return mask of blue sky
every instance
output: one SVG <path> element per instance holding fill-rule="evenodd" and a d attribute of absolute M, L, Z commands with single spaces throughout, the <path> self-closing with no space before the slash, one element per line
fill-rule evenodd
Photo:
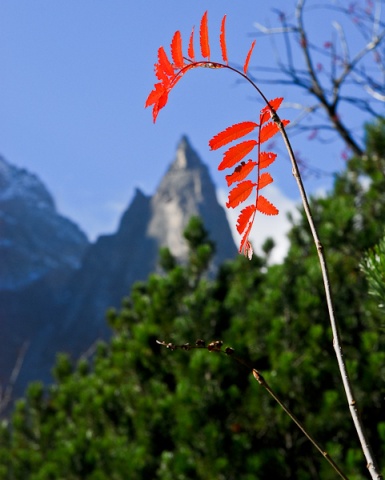
<path fill-rule="evenodd" d="M 250 34 L 254 32 L 253 22 L 277 24 L 273 7 L 291 11 L 295 1 L 283 0 L 267 2 L 251 0 L 170 1 L 148 0 L 144 3 L 125 0 L 0 0 L 0 60 L 1 64 L 0 97 L 0 152 L 9 162 L 27 169 L 40 177 L 54 196 L 60 212 L 77 222 L 93 240 L 98 234 L 114 232 L 121 214 L 131 199 L 136 186 L 151 195 L 174 157 L 176 145 L 183 134 L 187 134 L 193 146 L 206 162 L 219 189 L 225 189 L 224 175 L 215 170 L 220 158 L 219 153 L 209 151 L 207 141 L 216 133 L 232 123 L 245 120 L 255 120 L 261 104 L 256 102 L 250 89 L 238 83 L 230 73 L 202 69 L 190 72 L 178 85 L 172 93 L 167 107 L 161 111 L 156 124 L 152 124 L 151 109 L 144 110 L 144 102 L 154 83 L 153 67 L 159 45 L 168 47 L 175 30 L 180 29 L 186 42 L 193 25 L 198 26 L 204 10 L 209 10 L 209 27 L 213 60 L 219 56 L 218 38 L 221 17 L 227 13 L 227 39 L 230 61 L 242 63 L 251 42 Z M 334 170 L 342 167 L 341 143 L 320 147 L 295 137 L 294 149 L 323 169 Z M 298 196 L 289 164 L 283 155 L 281 161 L 275 168 L 275 186 L 281 194 L 279 201 L 292 203 Z M 250 66 L 271 64 L 273 54 L 269 38 L 259 37 Z M 263 89 L 268 97 L 284 96 L 287 101 L 296 101 L 293 90 L 272 86 Z M 330 177 L 319 180 L 307 179 L 311 191 L 330 186 Z M 293 118 L 289 109 L 281 112 L 284 117 Z M 356 126 L 361 127 L 362 121 L 358 117 Z M 330 27 L 321 33 L 327 37 Z"/>

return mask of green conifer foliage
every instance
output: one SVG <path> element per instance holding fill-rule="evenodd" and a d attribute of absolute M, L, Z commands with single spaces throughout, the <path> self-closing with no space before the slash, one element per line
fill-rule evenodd
<path fill-rule="evenodd" d="M 160 340 L 180 345 L 202 339 L 208 342 L 219 339 L 235 349 L 235 353 L 262 372 L 269 383 L 313 435 L 353 480 L 368 478 L 362 467 L 362 455 L 346 405 L 332 351 L 332 345 L 317 257 L 304 217 L 293 223 L 290 235 L 290 251 L 282 264 L 269 266 L 266 258 L 255 256 L 250 262 L 242 257 L 225 264 L 213 279 L 207 273 L 214 250 L 199 220 L 193 219 L 185 232 L 190 248 L 189 264 L 182 266 L 177 264 L 168 251 L 163 253 L 162 274 L 152 274 L 146 282 L 136 284 L 118 312 L 111 310 L 107 318 L 115 333 L 110 342 L 97 345 L 92 358 L 75 363 L 60 355 L 54 370 L 56 382 L 45 391 L 40 384 L 31 384 L 24 400 L 19 401 L 8 424 L 5 420 L 0 427 L 0 478 L 7 480 L 44 480 L 203 479 L 247 480 L 264 479 L 334 480 L 336 474 L 254 379 L 249 370 L 226 356 L 203 349 L 166 349 L 155 341 Z M 385 219 L 385 178 L 379 173 L 384 157 L 382 130 L 384 123 L 367 128 L 368 156 L 365 162 L 352 158 L 326 198 L 313 198 L 312 206 L 329 263 L 337 312 L 342 322 L 342 337 L 363 416 L 383 469 L 385 454 L 385 346 L 383 316 L 376 299 L 368 294 L 368 284 L 360 265 L 365 255 L 383 236 Z M 268 255 L 274 247 L 270 242 L 264 250 Z"/>

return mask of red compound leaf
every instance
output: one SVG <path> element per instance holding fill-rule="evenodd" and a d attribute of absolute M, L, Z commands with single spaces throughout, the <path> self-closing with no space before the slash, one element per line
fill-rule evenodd
<path fill-rule="evenodd" d="M 258 125 L 257 123 L 249 121 L 245 121 L 237 124 L 232 125 L 216 135 L 209 141 L 209 145 L 211 150 L 215 150 L 225 145 L 246 135 L 254 130 Z"/>
<path fill-rule="evenodd" d="M 218 167 L 219 171 L 234 167 L 233 172 L 225 177 L 229 187 L 235 184 L 230 191 L 226 205 L 229 208 L 236 208 L 250 196 L 254 190 L 256 202 L 243 208 L 240 213 L 237 220 L 237 230 L 242 237 L 240 249 L 248 258 L 252 257 L 253 251 L 249 238 L 250 233 L 257 211 L 266 215 L 278 215 L 278 210 L 273 204 L 260 194 L 260 190 L 272 183 L 273 179 L 270 173 L 260 171 L 271 165 L 276 160 L 277 154 L 270 152 L 262 152 L 260 145 L 271 139 L 279 130 L 279 125 L 287 126 L 289 120 L 281 120 L 274 115 L 281 105 L 284 98 L 279 97 L 272 100 L 260 111 L 259 123 L 247 121 L 232 125 L 216 135 L 209 141 L 209 145 L 212 150 L 216 150 L 233 142 L 239 141 L 226 150 Z M 221 68 L 229 68 L 243 76 L 247 76 L 250 60 L 256 41 L 252 42 L 243 66 L 243 72 L 229 66 L 226 39 L 226 15 L 222 18 L 219 38 L 219 42 L 223 63 L 210 61 L 210 49 L 208 29 L 208 15 L 207 10 L 202 17 L 199 30 L 200 49 L 203 60 L 196 60 L 194 48 L 194 27 L 191 32 L 188 43 L 187 58 L 183 56 L 181 31 L 176 31 L 171 42 L 171 62 L 163 47 L 158 48 L 158 60 L 155 66 L 155 74 L 158 80 L 146 100 L 145 107 L 152 106 L 154 123 L 159 112 L 167 103 L 169 93 L 186 72 L 196 67 Z M 257 139 L 238 141 L 258 128 Z M 257 146 L 257 160 L 243 160 Z M 256 182 L 245 179 L 256 169 Z"/>

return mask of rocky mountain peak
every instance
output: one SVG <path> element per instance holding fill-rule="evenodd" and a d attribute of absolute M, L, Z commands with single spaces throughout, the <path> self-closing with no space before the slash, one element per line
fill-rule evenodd
<path fill-rule="evenodd" d="M 31 284 L 55 272 L 74 269 L 78 268 L 85 248 L 88 244 L 86 236 L 74 223 L 58 214 L 52 196 L 38 177 L 24 169 L 19 168 L 10 164 L 4 159 L 0 157 L 0 290 L 14 290 Z"/>
<path fill-rule="evenodd" d="M 157 190 L 151 201 L 152 214 L 147 232 L 148 236 L 154 239 L 161 246 L 167 246 L 173 255 L 183 262 L 187 259 L 187 246 L 184 240 L 183 232 L 188 222 L 192 216 L 200 216 L 212 238 L 217 244 L 217 257 L 214 262 L 218 264 L 227 258 L 232 258 L 235 254 L 235 247 L 224 210 L 218 203 L 215 186 L 210 176 L 208 169 L 190 143 L 187 137 L 183 136 L 178 144 L 175 158 L 161 181 Z"/>
<path fill-rule="evenodd" d="M 38 177 L 24 169 L 16 167 L 7 162 L 4 158 L 0 156 L 0 204 L 4 202 L 14 201 L 18 199 L 28 200 L 41 208 L 45 207 L 51 209 L 55 208 L 54 200 L 48 191 Z"/>
<path fill-rule="evenodd" d="M 204 165 L 200 158 L 192 147 L 188 138 L 186 135 L 183 135 L 177 147 L 175 161 L 170 165 L 170 170 L 181 170 L 195 168 L 200 168 Z"/>
<path fill-rule="evenodd" d="M 178 144 L 175 156 L 153 196 L 148 196 L 137 189 L 130 204 L 124 213 L 116 233 L 99 237 L 95 243 L 87 244 L 86 238 L 74 224 L 56 213 L 52 200 L 50 209 L 38 208 L 43 198 L 48 206 L 50 196 L 37 177 L 1 162 L 0 185 L 0 197 L 18 198 L 18 202 L 9 202 L 0 212 L 0 318 L 0 333 L 10 347 L 8 352 L 0 351 L 0 378 L 8 378 L 18 350 L 24 341 L 32 341 L 16 386 L 20 392 L 29 380 L 41 379 L 47 381 L 57 351 L 67 351 L 76 357 L 87 350 L 98 338 L 107 338 L 111 333 L 105 320 L 105 311 L 112 306 L 119 308 L 122 298 L 128 294 L 134 282 L 144 280 L 158 268 L 159 248 L 167 246 L 179 262 L 186 262 L 188 253 L 183 233 L 191 216 L 200 216 L 216 249 L 211 271 L 215 271 L 222 261 L 236 257 L 236 249 L 224 209 L 218 203 L 215 186 L 205 165 L 191 145 L 187 137 L 183 136 Z M 35 192 L 34 201 L 27 201 L 31 192 Z M 18 192 L 17 197 L 10 195 L 10 191 Z"/>

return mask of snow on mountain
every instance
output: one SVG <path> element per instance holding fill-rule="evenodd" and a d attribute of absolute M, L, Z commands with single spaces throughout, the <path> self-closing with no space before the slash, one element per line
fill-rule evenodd
<path fill-rule="evenodd" d="M 18 168 L 8 163 L 4 158 L 0 157 L 0 290 L 15 290 L 30 284 L 57 270 L 64 269 L 75 269 L 79 267 L 85 249 L 88 245 L 88 241 L 84 233 L 72 222 L 57 213 L 53 198 L 41 181 L 34 175 L 23 169 Z"/>

